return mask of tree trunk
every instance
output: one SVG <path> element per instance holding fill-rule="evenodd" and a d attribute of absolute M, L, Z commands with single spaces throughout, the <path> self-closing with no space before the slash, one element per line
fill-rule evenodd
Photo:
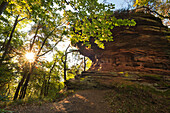
<path fill-rule="evenodd" d="M 56 64 L 57 56 L 57 54 L 55 60 L 55 61 L 50 70 L 48 78 L 47 85 L 46 95 L 48 95 L 49 88 L 51 76 L 52 71 L 54 68 Z"/>
<path fill-rule="evenodd" d="M 15 94 L 13 100 L 16 100 L 18 97 L 18 95 L 20 91 L 20 89 L 24 82 L 26 78 L 27 74 L 26 72 L 23 77 L 19 83 L 17 88 L 15 92 Z"/>
<path fill-rule="evenodd" d="M 8 5 L 8 2 L 3 1 L 0 6 L 0 16 L 4 10 L 5 10 L 7 5 Z"/>
<path fill-rule="evenodd" d="M 19 83 L 15 93 L 13 101 L 14 100 L 16 100 L 20 94 L 20 97 L 18 98 L 22 99 L 26 96 L 25 95 L 27 87 L 30 77 L 32 73 L 33 67 L 29 67 L 31 68 L 28 73 L 27 68 L 28 68 L 26 65 L 24 72 L 23 77 Z"/>
<path fill-rule="evenodd" d="M 31 73 L 29 73 L 25 82 L 20 92 L 20 96 L 19 99 L 24 99 L 26 92 L 29 80 L 30 80 L 30 77 Z"/>
<path fill-rule="evenodd" d="M 41 89 L 40 96 L 43 96 L 45 91 L 45 87 L 46 83 L 44 82 L 46 82 L 45 77 L 46 75 L 44 73 L 43 79 L 43 83 Z"/>
<path fill-rule="evenodd" d="M 46 88 L 45 96 L 49 95 L 48 94 L 50 82 L 51 77 L 51 73 L 49 73 L 49 75 Z"/>
<path fill-rule="evenodd" d="M 44 88 L 44 96 L 47 96 L 47 80 L 45 80 L 44 83 L 45 83 Z"/>
<path fill-rule="evenodd" d="M 66 78 L 67 74 L 66 76 L 67 68 L 66 66 L 67 62 L 67 55 L 65 55 L 64 68 L 64 80 L 66 83 Z"/>
<path fill-rule="evenodd" d="M 12 31 L 11 31 L 9 39 L 5 47 L 5 50 L 2 56 L 0 63 L 1 64 L 8 52 L 9 47 L 13 36 L 13 34 L 17 25 L 18 21 L 19 15 L 18 15 L 15 20 L 15 23 L 14 23 Z"/>
<path fill-rule="evenodd" d="M 37 28 L 34 36 L 33 41 L 30 45 L 30 51 L 32 51 L 33 46 L 35 42 L 35 40 L 37 36 L 39 28 L 40 22 L 38 22 Z"/>
<path fill-rule="evenodd" d="M 84 71 L 86 71 L 86 60 L 84 55 Z"/>
<path fill-rule="evenodd" d="M 64 65 L 64 84 L 66 89 L 66 81 L 67 77 L 66 79 L 67 74 L 66 76 L 67 72 L 67 54 L 70 52 L 67 52 L 67 51 L 70 46 L 69 44 L 65 51 L 65 53 L 61 58 L 62 61 Z M 64 62 L 63 59 L 64 55 L 65 57 Z"/>
<path fill-rule="evenodd" d="M 25 98 L 26 92 L 30 78 L 31 74 L 32 76 L 33 67 L 33 66 L 29 68 L 31 68 L 28 74 L 25 82 L 20 92 L 20 96 L 19 99 L 24 99 Z"/>

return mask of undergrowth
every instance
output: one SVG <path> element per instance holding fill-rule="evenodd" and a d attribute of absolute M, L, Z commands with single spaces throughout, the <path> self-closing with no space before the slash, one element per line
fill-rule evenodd
<path fill-rule="evenodd" d="M 36 97 L 38 98 L 34 97 L 26 98 L 21 100 L 21 99 L 13 101 L 12 100 L 10 101 L 4 101 L 2 102 L 1 100 L 0 105 L 0 113 L 8 113 L 13 112 L 8 110 L 8 109 L 15 108 L 15 106 L 19 106 L 22 105 L 20 106 L 31 105 L 37 105 L 41 106 L 42 104 L 50 102 L 54 102 L 62 100 L 64 98 L 65 98 L 73 93 L 73 90 L 69 90 L 68 91 L 64 91 L 58 92 L 55 96 L 53 95 L 48 94 L 50 95 L 43 97 Z"/>
<path fill-rule="evenodd" d="M 154 89 L 147 86 L 144 86 L 136 84 L 126 85 L 128 84 L 115 84 L 115 88 L 107 94 L 106 99 L 109 103 L 110 104 L 113 111 L 111 112 L 116 113 L 168 113 L 170 110 L 170 106 L 169 108 L 170 102 L 169 100 L 168 100 L 170 92 L 169 90 L 162 92 L 157 91 Z"/>

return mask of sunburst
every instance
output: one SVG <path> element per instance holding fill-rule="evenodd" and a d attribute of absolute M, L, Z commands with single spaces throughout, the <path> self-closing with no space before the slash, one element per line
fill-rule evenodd
<path fill-rule="evenodd" d="M 35 60 L 35 54 L 32 52 L 28 52 L 25 54 L 25 58 L 26 58 L 28 62 L 34 62 Z"/>

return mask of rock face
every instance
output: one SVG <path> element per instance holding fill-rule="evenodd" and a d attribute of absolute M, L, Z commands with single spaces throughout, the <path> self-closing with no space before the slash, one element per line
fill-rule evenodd
<path fill-rule="evenodd" d="M 113 72 L 132 71 L 145 72 L 159 74 L 163 74 L 170 75 L 170 43 L 167 38 L 170 34 L 170 32 L 168 35 L 168 28 L 164 26 L 159 18 L 154 16 L 150 14 L 140 13 L 125 13 L 123 14 L 119 13 L 114 15 L 117 18 L 130 19 L 134 19 L 136 22 L 136 26 L 132 27 L 122 26 L 111 29 L 114 40 L 113 42 L 104 42 L 105 48 L 106 49 L 101 49 L 94 43 L 94 39 L 92 38 L 90 39 L 91 47 L 90 49 L 88 48 L 80 42 L 76 44 L 77 48 L 79 49 L 81 54 L 90 58 L 93 62 L 91 68 L 88 70 L 91 71 Z"/>

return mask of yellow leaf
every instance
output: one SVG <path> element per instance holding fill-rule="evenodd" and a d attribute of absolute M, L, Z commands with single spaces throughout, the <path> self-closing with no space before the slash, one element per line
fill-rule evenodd
<path fill-rule="evenodd" d="M 138 0 L 136 0 L 136 2 L 133 6 L 135 7 L 138 3 Z"/>

